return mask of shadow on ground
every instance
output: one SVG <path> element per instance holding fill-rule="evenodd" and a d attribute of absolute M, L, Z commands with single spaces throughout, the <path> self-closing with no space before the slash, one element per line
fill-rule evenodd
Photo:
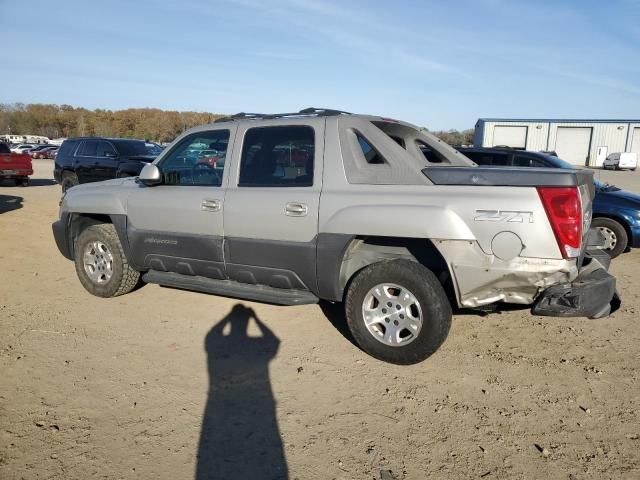
<path fill-rule="evenodd" d="M 22 187 L 24 188 L 44 186 L 50 186 L 56 184 L 55 180 L 49 179 L 29 179 L 29 183 L 28 187 Z M 16 185 L 13 179 L 9 180 L 0 180 L 0 187 L 15 187 Z"/>
<path fill-rule="evenodd" d="M 269 377 L 269 362 L 276 356 L 280 341 L 259 319 L 252 309 L 236 304 L 227 316 L 215 325 L 208 334 L 205 341 L 205 349 L 207 353 L 210 384 L 208 398 L 204 413 L 197 460 L 195 480 L 216 479 L 288 479 L 288 471 L 276 416 L 275 403 Z M 254 322 L 261 336 L 255 337 L 247 335 L 250 322 Z"/>
<path fill-rule="evenodd" d="M 4 195 L 0 194 L 0 214 L 19 209 L 23 207 L 23 197 L 16 196 L 10 195 Z"/>

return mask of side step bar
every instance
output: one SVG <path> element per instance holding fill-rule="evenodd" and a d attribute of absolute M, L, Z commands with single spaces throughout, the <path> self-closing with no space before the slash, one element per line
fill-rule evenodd
<path fill-rule="evenodd" d="M 158 284 L 164 286 L 207 293 L 223 296 L 281 305 L 298 305 L 318 303 L 319 299 L 309 291 L 281 289 L 263 285 L 256 285 L 241 283 L 229 280 L 218 280 L 200 276 L 192 276 L 169 272 L 151 270 L 144 274 L 142 278 L 145 282 Z"/>

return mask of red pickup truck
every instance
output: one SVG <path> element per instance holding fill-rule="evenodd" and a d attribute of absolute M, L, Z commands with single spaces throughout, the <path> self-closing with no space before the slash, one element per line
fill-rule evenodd
<path fill-rule="evenodd" d="M 29 176 L 33 174 L 32 163 L 31 157 L 27 154 L 19 154 L 11 152 L 9 146 L 4 143 L 0 143 L 0 181 L 6 179 L 13 179 L 16 185 L 27 186 L 29 183 Z"/>

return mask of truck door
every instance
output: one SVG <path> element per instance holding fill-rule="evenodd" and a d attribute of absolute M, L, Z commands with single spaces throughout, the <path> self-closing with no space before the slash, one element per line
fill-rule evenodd
<path fill-rule="evenodd" d="M 325 119 L 320 118 L 278 121 L 254 126 L 249 122 L 240 126 L 235 140 L 224 215 L 225 229 L 225 267 L 229 278 L 244 283 L 268 285 L 273 287 L 317 291 L 316 270 L 316 239 L 318 231 L 318 213 L 322 179 Z"/>
<path fill-rule="evenodd" d="M 221 158 L 231 154 L 230 148 L 236 128 L 227 126 L 220 128 L 208 128 L 186 136 L 161 157 L 157 164 L 162 173 L 163 181 L 161 185 L 149 187 L 138 184 L 129 196 L 127 206 L 127 235 L 135 264 L 150 269 L 221 279 L 225 278 L 223 250 L 223 213 L 225 209 L 225 182 L 229 171 L 224 162 L 219 162 L 214 166 L 204 158 L 203 152 L 215 144 Z"/>

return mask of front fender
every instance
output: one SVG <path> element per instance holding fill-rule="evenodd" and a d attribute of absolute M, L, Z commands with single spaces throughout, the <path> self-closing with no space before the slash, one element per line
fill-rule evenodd
<path fill-rule="evenodd" d="M 61 205 L 61 212 L 113 215 L 126 215 L 126 195 L 121 187 L 125 184 L 126 179 L 116 179 L 114 180 L 78 185 L 68 190 L 64 196 Z"/>

